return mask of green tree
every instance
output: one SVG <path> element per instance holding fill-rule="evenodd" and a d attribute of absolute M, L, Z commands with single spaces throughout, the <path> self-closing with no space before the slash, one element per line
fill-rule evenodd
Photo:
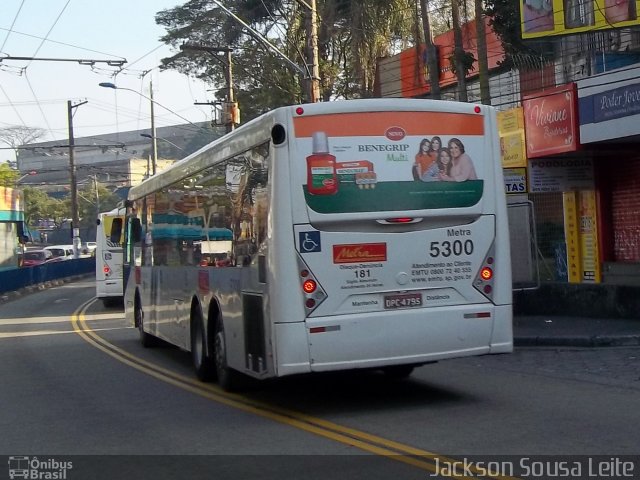
<path fill-rule="evenodd" d="M 5 144 L 12 148 L 17 156 L 18 154 L 18 147 L 27 144 L 32 143 L 44 136 L 46 133 L 44 129 L 36 127 L 31 127 L 18 125 L 14 125 L 0 129 L 0 142 Z"/>
<path fill-rule="evenodd" d="M 45 192 L 32 187 L 27 187 L 23 189 L 25 222 L 28 226 L 37 226 L 40 220 L 53 220 L 56 226 L 60 227 L 64 218 L 69 218 L 69 208 L 65 206 L 65 202 L 51 197 Z"/>
<path fill-rule="evenodd" d="M 377 58 L 390 54 L 395 46 L 414 41 L 415 5 L 411 0 L 362 0 L 354 3 L 341 0 L 318 0 L 319 31 L 318 35 L 321 95 L 325 101 L 337 98 L 360 98 L 372 96 Z M 167 34 L 161 39 L 176 48 L 186 43 L 233 48 L 233 73 L 236 96 L 241 108 L 243 121 L 248 120 L 272 108 L 301 102 L 303 95 L 302 77 L 283 60 L 215 4 L 206 0 L 191 0 L 180 6 L 159 12 L 155 21 L 166 28 Z M 304 10 L 296 0 L 236 0 L 224 2 L 226 6 L 266 38 L 291 60 L 302 68 L 307 62 L 303 54 L 305 45 Z M 220 57 L 205 51 L 184 50 L 173 57 L 163 60 L 164 67 L 178 70 L 222 86 L 216 95 L 221 100 L 226 92 L 225 76 L 226 66 Z"/>
<path fill-rule="evenodd" d="M 7 187 L 14 187 L 17 179 L 19 178 L 19 171 L 12 169 L 8 163 L 2 163 L 0 166 L 0 185 Z"/>
<path fill-rule="evenodd" d="M 549 55 L 553 55 L 553 46 L 554 40 L 545 39 L 535 40 L 523 40 L 521 30 L 520 3 L 512 0 L 486 0 L 485 7 L 486 14 L 491 17 L 489 24 L 501 40 L 505 53 L 505 61 L 502 63 L 507 66 L 518 66 L 517 58 L 521 56 L 533 56 L 537 57 Z"/>
<path fill-rule="evenodd" d="M 83 188 L 78 191 L 78 213 L 80 221 L 79 228 L 91 228 L 95 227 L 98 213 L 109 211 L 117 207 L 122 198 L 115 194 L 101 183 L 94 184 L 92 181 L 91 183 L 85 184 Z M 70 199 L 66 199 L 64 204 L 68 206 L 70 212 L 71 209 Z"/>

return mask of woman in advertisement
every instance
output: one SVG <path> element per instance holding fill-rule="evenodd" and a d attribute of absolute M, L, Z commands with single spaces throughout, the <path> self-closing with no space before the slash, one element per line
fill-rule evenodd
<path fill-rule="evenodd" d="M 607 23 L 611 24 L 626 21 L 637 19 L 636 4 L 635 0 L 604 0 L 604 13 Z"/>
<path fill-rule="evenodd" d="M 457 138 L 453 138 L 448 142 L 448 146 L 451 156 L 451 168 L 450 173 L 441 175 L 441 179 L 447 181 L 454 181 L 459 182 L 469 180 L 475 180 L 478 178 L 472 161 L 469 155 L 465 153 L 465 149 L 462 141 Z"/>
<path fill-rule="evenodd" d="M 450 150 L 446 147 L 439 149 L 437 160 L 429 169 L 429 170 L 422 175 L 421 180 L 426 182 L 443 180 L 450 176 L 452 167 Z"/>
<path fill-rule="evenodd" d="M 523 0 L 522 5 L 524 26 L 523 31 L 526 33 L 531 33 L 549 31 L 553 31 L 554 29 L 553 7 L 552 0 Z"/>
<path fill-rule="evenodd" d="M 433 165 L 436 158 L 436 154 L 433 150 L 432 143 L 429 139 L 425 138 L 420 143 L 419 147 L 418 152 L 415 157 L 415 162 L 414 166 L 415 172 L 415 177 L 420 178 L 427 172 L 429 168 Z"/>

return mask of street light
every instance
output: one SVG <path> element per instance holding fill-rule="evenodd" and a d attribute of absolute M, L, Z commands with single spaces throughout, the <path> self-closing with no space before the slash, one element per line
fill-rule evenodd
<path fill-rule="evenodd" d="M 29 176 L 36 175 L 37 173 L 37 171 L 31 171 L 23 175 L 15 181 L 16 186 L 24 179 Z"/>
<path fill-rule="evenodd" d="M 150 97 L 147 97 L 139 92 L 135 90 L 123 87 L 119 87 L 114 84 L 110 82 L 100 82 L 99 86 L 107 88 L 126 90 L 131 91 L 149 100 L 150 102 L 151 129 L 152 133 L 152 175 L 156 175 L 157 155 L 157 142 L 155 136 L 156 132 L 155 125 L 154 104 L 152 82 L 150 82 Z"/>

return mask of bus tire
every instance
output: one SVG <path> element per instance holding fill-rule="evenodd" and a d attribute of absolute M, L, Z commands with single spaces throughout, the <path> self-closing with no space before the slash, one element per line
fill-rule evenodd
<path fill-rule="evenodd" d="M 218 384 L 223 389 L 230 392 L 238 390 L 240 387 L 240 373 L 227 366 L 227 362 L 226 343 L 224 329 L 222 321 L 218 320 L 215 323 L 215 336 L 214 340 L 215 362 Z"/>
<path fill-rule="evenodd" d="M 134 321 L 138 328 L 140 341 L 144 348 L 151 348 L 157 346 L 157 339 L 152 335 L 144 331 L 144 312 L 142 309 L 140 300 L 136 297 L 134 308 Z"/>
<path fill-rule="evenodd" d="M 214 361 L 207 353 L 207 340 L 204 328 L 202 317 L 199 313 L 195 313 L 192 317 L 191 334 L 191 348 L 192 360 L 195 372 L 199 380 L 206 382 L 214 380 L 216 376 L 216 369 Z"/>
<path fill-rule="evenodd" d="M 383 368 L 382 370 L 384 374 L 388 379 L 395 380 L 400 380 L 408 378 L 412 373 L 415 367 L 412 365 L 397 365 Z"/>

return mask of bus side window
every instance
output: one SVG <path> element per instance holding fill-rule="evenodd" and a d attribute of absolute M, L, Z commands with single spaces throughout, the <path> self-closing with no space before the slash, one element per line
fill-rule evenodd
<path fill-rule="evenodd" d="M 131 232 L 131 243 L 139 243 L 141 240 L 142 233 L 142 229 L 140 219 L 136 218 L 132 218 L 131 221 L 130 228 L 131 226 L 130 234 Z"/>
<path fill-rule="evenodd" d="M 119 244 L 121 241 L 122 230 L 123 222 L 121 218 L 114 218 L 112 223 L 110 235 L 110 241 L 113 243 Z"/>

